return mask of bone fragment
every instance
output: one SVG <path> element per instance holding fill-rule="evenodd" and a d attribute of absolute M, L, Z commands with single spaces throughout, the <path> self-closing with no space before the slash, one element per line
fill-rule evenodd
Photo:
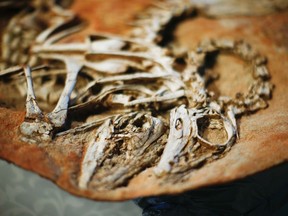
<path fill-rule="evenodd" d="M 146 98 L 142 98 L 134 100 L 125 104 L 125 106 L 134 106 L 140 104 L 150 103 L 157 102 L 161 102 L 176 99 L 180 98 L 186 95 L 184 90 L 180 90 L 175 92 L 164 94 L 166 95 L 160 96 L 154 96 Z"/>
<path fill-rule="evenodd" d="M 89 181 L 92 175 L 99 164 L 99 159 L 104 155 L 104 151 L 106 147 L 109 143 L 109 137 L 110 139 L 112 132 L 113 134 L 113 127 L 110 119 L 104 122 L 97 130 L 92 140 L 91 140 L 86 148 L 84 157 L 82 163 L 81 167 L 81 171 L 78 184 L 81 189 L 86 189 Z"/>

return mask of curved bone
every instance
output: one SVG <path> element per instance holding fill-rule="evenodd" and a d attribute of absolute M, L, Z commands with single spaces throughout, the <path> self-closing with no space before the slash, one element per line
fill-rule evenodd
<path fill-rule="evenodd" d="M 36 42 L 40 43 L 33 47 L 32 59 L 44 58 L 61 60 L 66 64 L 67 74 L 64 89 L 54 110 L 46 115 L 46 120 L 37 104 L 33 88 L 30 68 L 25 68 L 27 84 L 26 120 L 20 127 L 21 132 L 29 138 L 40 134 L 41 141 L 51 137 L 51 131 L 55 132 L 65 124 L 69 105 L 75 105 L 68 110 L 84 109 L 99 105 L 99 111 L 104 113 L 109 119 L 101 119 L 89 112 L 97 121 L 79 126 L 55 135 L 59 136 L 69 133 L 77 133 L 89 131 L 101 124 L 84 153 L 79 182 L 79 187 L 85 189 L 93 175 L 103 161 L 113 148 L 121 146 L 121 160 L 126 165 L 105 178 L 117 181 L 129 169 L 136 170 L 127 163 L 145 157 L 145 151 L 152 143 L 159 144 L 165 139 L 155 142 L 163 133 L 165 126 L 162 121 L 139 112 L 117 118 L 107 114 L 118 113 L 123 114 L 126 106 L 135 106 L 130 109 L 143 109 L 141 105 L 149 103 L 148 108 L 154 111 L 159 111 L 158 107 L 170 108 L 178 98 L 184 97 L 189 105 L 189 109 L 183 105 L 171 111 L 170 122 L 170 132 L 165 149 L 158 165 L 154 170 L 157 175 L 167 172 L 176 173 L 178 168 L 171 170 L 174 162 L 193 164 L 205 160 L 216 152 L 232 145 L 237 134 L 236 115 L 266 107 L 266 99 L 270 99 L 272 87 L 267 80 L 270 76 L 264 59 L 251 49 L 249 45 L 241 41 L 223 40 L 214 40 L 204 41 L 197 51 L 189 53 L 185 64 L 178 62 L 178 58 L 184 59 L 185 54 L 182 49 L 176 50 L 166 49 L 156 45 L 162 38 L 161 32 L 173 18 L 182 18 L 186 11 L 192 8 L 188 0 L 183 0 L 179 2 L 166 0 L 164 4 L 149 8 L 136 23 L 139 28 L 134 28 L 131 39 L 109 35 L 92 35 L 83 43 L 65 44 L 55 43 L 60 39 L 78 30 L 80 26 L 67 29 L 74 19 L 73 15 L 65 12 L 53 7 L 51 11 L 59 17 L 55 20 L 46 23 L 48 28 L 40 34 L 33 35 L 33 39 L 38 35 Z M 215 102 L 212 95 L 206 91 L 205 78 L 200 75 L 199 68 L 205 64 L 206 54 L 218 50 L 223 50 L 236 54 L 253 65 L 254 71 L 254 82 L 247 95 L 235 99 L 220 96 Z M 226 132 L 228 138 L 222 143 L 214 143 L 206 139 L 199 131 L 201 118 L 212 118 L 210 128 L 217 119 L 216 127 Z M 78 74 L 82 67 L 86 67 L 87 78 L 89 82 L 75 98 L 71 104 L 70 100 L 71 94 L 75 86 Z M 18 36 L 11 44 L 18 45 L 21 41 Z M 113 107 L 112 113 L 107 113 L 103 108 Z M 20 28 L 11 28 L 11 32 L 18 33 Z M 176 67 L 182 69 L 182 65 L 186 67 L 183 71 L 176 71 Z M 3 57 L 10 55 L 3 48 Z M 3 77 L 15 71 L 5 71 Z M 19 56 L 13 55 L 11 59 L 16 61 Z M 42 14 L 36 13 L 36 22 Z M 163 103 L 164 106 L 159 106 L 154 102 Z M 208 154 L 203 157 L 202 153 L 207 150 Z M 102 88 L 93 88 L 100 83 Z M 139 83 L 145 78 L 145 84 Z M 117 153 L 112 155 L 119 159 Z M 114 143 L 120 140 L 119 146 Z M 29 20 L 35 22 L 29 15 Z M 37 27 L 38 23 L 32 24 Z M 102 72 L 99 79 L 99 72 Z M 121 75 L 112 76 L 118 73 Z M 187 152 L 192 154 L 187 156 Z"/>
<path fill-rule="evenodd" d="M 221 115 L 220 116 L 223 122 L 223 125 L 227 134 L 227 140 L 223 143 L 213 143 L 205 139 L 199 135 L 198 130 L 198 124 L 197 127 L 197 136 L 196 134 L 197 139 L 200 143 L 213 148 L 219 149 L 231 146 L 233 143 L 235 139 L 236 133 L 236 131 L 234 127 L 230 121 L 225 117 Z M 200 119 L 199 117 L 197 120 Z M 196 123 L 197 125 L 197 122 Z"/>
<path fill-rule="evenodd" d="M 234 141 L 236 135 L 237 137 L 237 129 L 236 122 L 234 114 L 232 110 L 228 113 L 228 118 L 225 117 L 219 113 L 217 111 L 210 108 L 205 108 L 207 109 L 190 109 L 189 111 L 189 115 L 192 122 L 193 131 L 193 135 L 192 136 L 198 140 L 201 143 L 209 147 L 216 148 L 216 149 L 225 147 L 230 146 Z M 199 135 L 198 122 L 201 118 L 207 117 L 209 118 L 220 117 L 221 121 L 222 119 L 223 125 L 227 134 L 227 138 L 225 142 L 223 143 L 213 143 L 205 139 Z"/>
<path fill-rule="evenodd" d="M 83 24 L 79 23 L 79 20 L 71 14 L 68 20 L 63 20 L 57 23 L 44 31 L 40 34 L 38 36 L 36 39 L 36 42 L 39 43 L 43 43 L 44 46 L 50 45 L 71 34 L 80 31 L 82 28 L 83 30 Z M 67 29 L 58 33 L 56 32 L 62 29 L 60 28 L 65 28 L 66 26 L 64 25 L 67 25 Z M 69 24 L 73 24 L 71 23 L 75 22 L 74 26 L 73 26 L 69 28 Z"/>
<path fill-rule="evenodd" d="M 14 66 L 10 67 L 0 71 L 0 79 L 5 77 L 22 76 L 24 74 L 25 74 L 23 67 L 24 66 Z M 29 67 L 31 71 L 32 72 L 37 70 L 46 69 L 47 67 L 47 65 L 38 65 L 40 66 L 31 67 L 31 68 Z"/>
<path fill-rule="evenodd" d="M 118 86 L 108 86 L 105 88 L 98 94 L 87 101 L 82 103 L 77 104 L 69 108 L 70 110 L 81 109 L 88 107 L 92 105 L 96 105 L 100 103 L 104 98 L 111 94 L 115 92 L 128 90 L 129 91 L 140 94 L 146 94 L 150 95 L 154 93 L 153 92 L 145 87 L 144 86 L 130 85 L 120 85 Z M 127 105 L 127 103 L 123 103 L 123 105 Z"/>
<path fill-rule="evenodd" d="M 164 151 L 158 164 L 154 169 L 154 171 L 156 175 L 160 175 L 166 172 L 169 172 L 171 168 L 171 164 L 177 162 L 177 157 L 188 142 L 191 137 L 192 124 L 191 123 L 189 116 L 189 111 L 184 107 L 186 106 L 182 105 L 181 106 L 172 110 L 170 114 L 170 130 L 166 146 L 165 147 Z"/>
<path fill-rule="evenodd" d="M 109 138 L 110 138 L 113 132 L 113 127 L 110 119 L 108 119 L 98 128 L 93 139 L 90 141 L 85 151 L 85 152 L 81 167 L 81 171 L 78 184 L 81 189 L 83 189 L 87 188 L 87 185 L 98 164 L 100 159 L 103 157 L 104 151 L 109 142 Z"/>
<path fill-rule="evenodd" d="M 180 98 L 186 95 L 184 90 L 178 90 L 178 91 L 170 93 L 168 93 L 162 96 L 154 96 L 146 98 L 142 98 L 134 100 L 125 104 L 125 106 L 129 107 L 130 106 L 134 106 L 140 104 L 150 103 L 157 102 L 161 102 L 176 99 Z"/>
<path fill-rule="evenodd" d="M 68 108 L 69 103 L 71 94 L 75 86 L 77 79 L 78 74 L 80 70 L 83 66 L 77 62 L 77 60 L 65 57 L 64 60 L 67 70 L 67 75 L 66 79 L 65 86 L 56 106 L 52 112 L 47 115 L 50 120 L 54 125 L 56 127 L 60 127 L 64 125 L 66 120 Z"/>
<path fill-rule="evenodd" d="M 105 160 L 105 156 L 107 156 L 109 151 L 113 151 L 114 148 L 124 148 L 126 151 L 125 159 L 118 169 L 110 175 L 104 177 L 108 182 L 113 180 L 113 183 L 123 177 L 125 179 L 125 174 L 127 173 L 120 171 L 123 169 L 127 171 L 131 165 L 129 161 L 135 162 L 135 157 L 141 157 L 147 148 L 161 136 L 165 132 L 166 128 L 161 120 L 148 114 L 135 112 L 124 115 L 120 115 L 113 120 L 113 125 L 111 119 L 106 121 L 100 126 L 96 132 L 95 137 L 88 145 L 85 151 L 81 167 L 81 172 L 78 184 L 80 188 L 85 189 L 88 185 L 93 174 L 96 173 L 98 168 L 100 169 L 99 165 Z M 120 140 L 124 142 L 118 146 L 115 143 Z M 132 168 L 129 172 L 135 173 L 136 169 Z M 143 124 L 138 125 L 140 120 Z"/>

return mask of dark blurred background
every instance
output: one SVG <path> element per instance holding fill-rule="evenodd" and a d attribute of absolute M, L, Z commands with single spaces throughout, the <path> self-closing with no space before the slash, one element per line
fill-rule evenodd
<path fill-rule="evenodd" d="M 231 183 L 199 189 L 175 196 L 170 196 L 143 198 L 134 201 L 142 208 L 144 216 L 196 216 L 248 216 L 288 216 L 288 163 L 285 163 L 262 172 Z"/>

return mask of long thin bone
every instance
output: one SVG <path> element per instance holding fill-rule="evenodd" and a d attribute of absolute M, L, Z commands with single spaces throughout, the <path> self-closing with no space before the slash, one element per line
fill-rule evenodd
<path fill-rule="evenodd" d="M 105 87 L 105 89 L 101 90 L 101 92 L 94 98 L 91 100 L 97 100 L 97 96 L 99 99 L 101 94 L 103 95 L 107 95 L 116 91 L 124 90 L 128 90 L 137 92 L 141 92 L 147 95 L 153 95 L 154 93 L 153 91 L 149 89 L 142 85 L 142 86 L 133 85 L 123 84 L 124 85 L 114 86 L 113 87 L 109 86 Z M 78 95 L 74 100 L 76 99 L 80 101 L 85 97 L 87 96 L 87 92 L 88 92 L 99 83 L 96 81 L 92 81 L 89 83 L 83 88 L 78 91 L 80 92 Z M 101 95 L 101 97 L 102 99 L 103 97 Z"/>
<path fill-rule="evenodd" d="M 51 44 L 52 44 L 69 35 L 80 31 L 83 29 L 83 25 L 79 25 L 68 29 L 53 36 L 52 36 L 44 42 L 44 45 Z"/>
<path fill-rule="evenodd" d="M 136 81 L 149 80 L 160 79 L 167 80 L 175 78 L 169 74 L 169 75 L 163 73 L 157 73 L 153 74 L 145 72 L 136 72 L 132 74 L 128 74 L 112 76 L 102 78 L 92 81 L 85 86 L 84 88 L 80 89 L 78 96 L 77 95 L 78 100 L 84 97 L 82 96 L 87 94 L 84 93 L 86 93 L 92 88 L 96 86 L 94 85 L 100 84 L 104 84 L 122 81 L 127 81 L 131 82 Z M 142 85 L 140 85 L 139 88 L 142 92 L 148 95 L 154 95 L 153 91 L 146 88 Z M 122 87 L 126 86 L 128 87 L 130 85 L 123 84 L 124 86 Z M 131 86 L 133 91 L 134 88 Z M 124 87 L 123 90 L 125 89 Z"/>
<path fill-rule="evenodd" d="M 70 13 L 66 19 L 68 20 L 62 20 L 58 21 L 53 25 L 45 30 L 39 34 L 35 40 L 36 43 L 43 44 L 45 45 L 52 44 L 65 37 L 82 29 L 83 25 L 75 22 L 79 21 L 71 14 Z M 68 25 L 73 23 L 74 22 L 79 25 L 77 25 L 72 27 L 67 26 L 67 27 L 64 31 L 56 32 L 58 31 L 62 28 L 65 28 L 66 26 L 65 25 Z"/>
<path fill-rule="evenodd" d="M 169 63 L 171 64 L 173 60 L 166 56 L 165 57 L 160 55 L 152 56 L 148 54 L 150 53 L 137 53 L 126 51 L 102 51 L 100 52 L 86 53 L 85 58 L 89 61 L 102 61 L 108 59 L 118 59 L 122 61 L 127 61 L 127 63 L 132 62 L 130 63 L 136 66 L 139 65 L 138 67 L 143 64 L 144 61 L 149 61 L 154 64 L 159 66 L 166 70 L 166 73 L 173 73 L 173 71 L 170 66 Z"/>
<path fill-rule="evenodd" d="M 10 77 L 16 75 L 20 76 L 24 74 L 23 72 L 24 70 L 23 71 L 23 66 L 12 66 L 14 67 L 10 67 L 6 69 L 0 71 L 0 80 L 1 78 Z M 30 68 L 31 72 L 38 70 L 45 69 L 47 68 L 47 65 L 39 65 L 41 66 L 37 66 Z"/>
<path fill-rule="evenodd" d="M 81 171 L 78 184 L 81 189 L 86 189 L 89 181 L 96 168 L 99 164 L 99 158 L 100 160 L 104 153 L 105 149 L 109 142 L 110 141 L 108 141 L 111 136 L 113 132 L 113 127 L 111 123 L 111 119 L 107 120 L 100 126 L 96 132 L 94 138 L 90 142 L 87 147 L 85 151 L 85 155 L 83 159 L 81 167 Z"/>
<path fill-rule="evenodd" d="M 15 67 L 10 67 L 6 69 L 0 71 L 0 78 L 10 76 L 14 76 L 12 75 L 18 74 L 18 75 L 23 73 L 23 67 L 21 66 L 13 66 Z"/>
<path fill-rule="evenodd" d="M 61 136 L 68 134 L 83 133 L 96 127 L 102 124 L 108 119 L 110 119 L 118 115 L 119 114 L 114 114 L 116 115 L 112 115 L 102 118 L 98 119 L 95 121 L 86 123 L 80 126 L 64 131 L 56 134 L 56 137 Z"/>
<path fill-rule="evenodd" d="M 135 68 L 139 70 L 147 70 L 148 68 L 155 67 L 151 72 L 170 74 L 174 75 L 176 77 L 181 77 L 178 73 L 173 70 L 172 65 L 173 62 L 171 58 L 160 54 L 154 54 L 159 52 L 154 50 L 154 46 L 149 52 L 141 52 L 119 51 L 96 51 L 89 53 L 85 54 L 85 66 L 92 69 L 97 71 L 102 72 L 113 74 L 118 73 L 125 73 L 129 67 Z"/>
<path fill-rule="evenodd" d="M 43 31 L 36 37 L 35 42 L 40 44 L 45 43 L 46 40 L 54 34 L 56 34 L 57 30 L 58 30 L 64 26 L 68 23 L 72 21 L 74 17 L 70 16 L 65 18 L 67 19 L 66 21 L 64 17 L 62 17 L 54 23 L 54 24 Z"/>
<path fill-rule="evenodd" d="M 103 51 L 99 52 L 87 53 L 85 56 L 86 59 L 90 61 L 102 61 L 108 59 L 119 59 L 125 61 L 131 61 L 140 64 L 144 61 L 148 61 L 146 60 L 152 61 L 156 61 L 149 56 L 148 56 L 144 53 L 135 53 L 127 51 Z"/>
<path fill-rule="evenodd" d="M 88 47 L 87 44 L 83 43 L 70 43 L 68 44 L 61 44 L 43 45 L 36 45 L 32 47 L 32 52 L 37 53 L 41 53 L 39 52 L 46 53 L 68 53 L 66 52 L 72 53 L 70 52 L 82 54 L 86 51 Z"/>
<path fill-rule="evenodd" d="M 154 96 L 146 98 L 137 99 L 132 101 L 125 104 L 125 106 L 129 107 L 130 106 L 134 106 L 140 104 L 156 102 L 161 102 L 176 99 L 180 98 L 185 96 L 185 91 L 183 90 L 178 90 L 178 91 L 170 93 L 168 93 L 162 96 Z"/>
<path fill-rule="evenodd" d="M 105 83 L 121 81 L 125 81 L 142 80 L 142 81 L 145 80 L 161 79 L 167 79 L 171 78 L 171 75 L 159 74 L 154 74 L 148 73 L 142 72 L 144 73 L 136 73 L 124 75 L 120 75 L 116 76 L 102 78 L 94 81 L 96 82 L 94 83 Z"/>
<path fill-rule="evenodd" d="M 33 119 L 40 119 L 43 115 L 43 114 L 36 101 L 36 98 L 33 87 L 33 83 L 31 74 L 31 70 L 29 66 L 25 66 L 24 69 L 26 79 L 27 83 L 27 90 L 26 109 L 26 118 Z"/>
<path fill-rule="evenodd" d="M 128 45 L 137 46 L 137 48 L 141 48 L 142 52 L 145 49 L 151 48 L 152 46 L 154 47 L 156 46 L 146 43 L 145 43 L 142 41 L 137 40 L 137 38 L 132 39 L 128 37 L 116 35 L 111 34 L 107 33 L 101 33 L 103 34 L 97 33 L 93 33 L 95 34 L 90 35 L 88 39 L 89 42 L 93 44 L 98 41 L 108 40 L 123 42 Z M 113 48 L 115 48 L 114 46 Z"/>
<path fill-rule="evenodd" d="M 70 107 L 69 109 L 73 110 L 78 109 L 84 108 L 91 105 L 99 103 L 100 101 L 110 94 L 111 94 L 118 91 L 127 90 L 135 92 L 143 93 L 151 95 L 153 92 L 148 89 L 144 89 L 146 88 L 144 86 L 130 85 L 122 85 L 118 86 L 111 86 L 104 90 L 92 99 L 86 102 Z"/>
<path fill-rule="evenodd" d="M 142 70 L 145 69 L 142 64 L 138 62 L 134 62 L 126 56 L 127 60 L 125 61 L 120 60 L 122 59 L 113 59 L 109 57 L 111 56 L 107 56 L 105 60 L 101 59 L 101 61 L 93 62 L 89 61 L 91 60 L 84 59 L 82 55 L 79 55 L 78 51 L 74 50 L 76 54 L 76 55 L 73 56 L 84 66 L 98 72 L 107 73 L 109 74 L 122 73 L 126 72 L 129 67 L 134 67 Z M 64 54 L 65 55 L 70 55 L 73 53 L 69 52 L 70 47 L 69 49 L 62 53 L 58 53 L 56 54 L 49 52 L 41 52 L 38 54 L 41 58 L 50 59 L 63 59 Z M 72 46 L 71 49 L 73 49 Z M 64 53 L 67 52 L 69 53 Z"/>
<path fill-rule="evenodd" d="M 67 75 L 64 89 L 56 106 L 52 112 L 47 115 L 50 120 L 54 125 L 56 127 L 60 127 L 64 125 L 67 117 L 68 107 L 70 99 L 71 94 L 75 86 L 77 79 L 78 74 L 82 67 L 82 65 L 77 62 L 77 60 L 70 58 L 65 57 L 64 60 L 67 70 Z"/>
<path fill-rule="evenodd" d="M 87 95 L 87 92 L 96 85 L 101 84 L 105 84 L 122 81 L 137 82 L 145 80 L 154 80 L 161 79 L 165 80 L 168 79 L 172 79 L 172 76 L 168 75 L 160 74 L 156 74 L 144 73 L 146 72 L 140 73 L 141 72 L 138 73 L 123 75 L 114 76 L 102 78 L 93 81 L 87 84 L 84 88 L 80 89 L 79 93 L 76 98 L 72 99 L 74 100 L 72 101 L 79 100 Z M 132 85 L 123 84 L 112 88 L 107 86 L 105 90 L 104 88 L 97 97 L 98 97 L 98 99 L 94 98 L 93 101 L 98 100 L 98 101 L 104 97 L 100 97 L 101 94 L 107 95 L 116 91 L 123 90 L 127 90 L 134 91 L 136 90 L 151 96 L 156 94 L 151 90 L 141 85 L 138 87 Z"/>
<path fill-rule="evenodd" d="M 52 44 L 50 40 L 42 44 L 38 44 L 33 47 L 32 51 L 36 53 L 39 52 L 82 52 L 83 54 L 88 51 L 94 53 L 92 52 L 107 51 L 118 51 L 122 49 L 125 45 L 129 45 L 136 46 L 142 50 L 146 50 L 152 46 L 149 44 L 145 44 L 134 41 L 128 38 L 107 34 L 92 34 L 94 35 L 89 35 L 86 39 L 84 43 L 76 43 Z M 38 40 L 40 41 L 43 40 L 42 37 L 47 37 L 46 34 L 49 34 L 43 32 L 44 36 L 40 35 Z M 70 34 L 71 32 L 67 30 L 63 33 Z M 51 29 L 48 33 L 50 34 Z"/>

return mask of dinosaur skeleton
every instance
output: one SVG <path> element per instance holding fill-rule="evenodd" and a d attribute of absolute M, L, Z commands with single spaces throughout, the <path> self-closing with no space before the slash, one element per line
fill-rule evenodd
<path fill-rule="evenodd" d="M 128 178 L 147 166 L 149 162 L 146 158 L 148 148 L 160 147 L 155 152 L 163 151 L 161 158 L 156 155 L 151 156 L 155 173 L 159 176 L 183 170 L 180 166 L 185 156 L 185 170 L 190 168 L 230 149 L 238 135 L 236 117 L 267 107 L 267 101 L 271 96 L 272 86 L 269 81 L 269 73 L 266 67 L 266 60 L 244 42 L 223 39 L 203 41 L 196 50 L 178 54 L 175 49 L 164 48 L 158 45 L 166 36 L 161 34 L 167 25 L 176 18 L 190 14 L 194 7 L 187 1 L 159 1 L 147 9 L 136 21 L 129 37 L 124 37 L 106 34 L 89 35 L 84 43 L 60 43 L 59 40 L 79 30 L 82 25 L 74 21 L 78 19 L 70 12 L 50 4 L 48 14 L 53 13 L 53 20 L 48 23 L 47 28 L 33 33 L 29 38 L 36 42 L 30 49 L 32 53 L 29 56 L 22 52 L 21 59 L 14 57 L 10 59 L 10 53 L 16 48 L 3 46 L 3 58 L 8 64 L 27 63 L 31 66 L 8 68 L 0 72 L 0 79 L 7 76 L 16 80 L 24 74 L 27 82 L 26 117 L 20 128 L 23 141 L 31 143 L 48 142 L 60 136 L 77 133 L 83 133 L 89 129 L 96 127 L 93 137 L 83 151 L 83 159 L 79 176 L 79 188 L 84 189 L 90 187 L 105 188 L 105 182 L 115 182 L 114 187 L 121 184 Z M 247 92 L 239 94 L 235 99 L 224 95 L 214 99 L 212 92 L 206 90 L 206 77 L 199 74 L 199 69 L 204 63 L 205 55 L 215 51 L 224 51 L 236 55 L 253 66 L 253 81 Z M 46 114 L 38 106 L 32 81 L 48 75 L 54 79 L 63 74 L 67 77 L 63 89 L 54 110 Z M 96 115 L 86 119 L 86 124 L 67 129 L 67 120 L 69 112 L 79 112 L 93 109 L 103 113 L 103 118 Z M 121 169 L 111 168 L 115 172 L 102 176 L 96 170 L 109 165 L 107 161 L 113 161 L 113 151 L 119 150 L 118 158 L 122 165 Z M 11 32 L 11 26 L 15 24 L 26 29 L 18 15 L 9 23 L 3 41 L 14 41 L 15 34 Z M 224 141 L 211 141 L 205 135 L 205 130 L 223 131 Z M 25 16 L 34 24 L 41 16 L 41 7 L 34 7 L 35 14 Z M 175 69 L 175 58 L 182 58 L 185 62 L 183 71 Z M 86 84 L 74 89 L 80 76 L 86 77 Z M 130 169 L 128 160 L 137 163 L 139 168 Z M 207 153 L 203 155 L 199 149 L 204 148 Z M 100 182 L 96 183 L 92 179 L 97 177 Z M 35 67 L 42 62 L 46 66 Z M 170 120 L 166 117 L 170 111 Z"/>

